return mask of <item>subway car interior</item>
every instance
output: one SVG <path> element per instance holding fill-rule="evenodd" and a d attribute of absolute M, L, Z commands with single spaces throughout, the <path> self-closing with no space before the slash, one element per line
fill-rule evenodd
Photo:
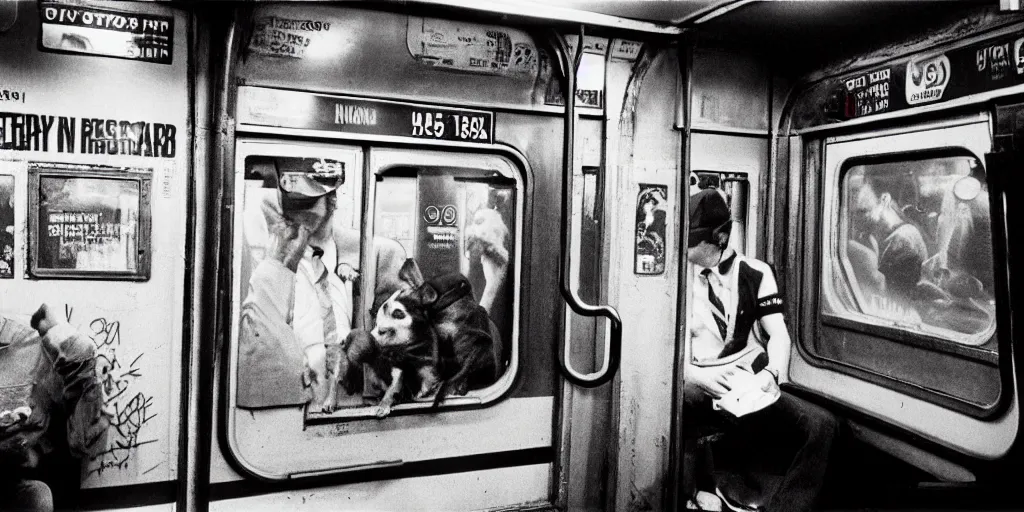
<path fill-rule="evenodd" d="M 1024 166 L 1024 5 L 1018 0 L 478 0 L 244 1 L 0 0 L 0 510 L 717 511 L 1024 510 L 1018 477 L 1024 472 L 1016 330 L 1024 322 L 1020 250 L 1011 229 Z"/>

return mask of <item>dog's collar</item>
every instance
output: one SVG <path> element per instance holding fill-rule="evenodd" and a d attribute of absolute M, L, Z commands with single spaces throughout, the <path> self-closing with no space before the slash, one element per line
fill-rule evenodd
<path fill-rule="evenodd" d="M 467 278 L 460 274 L 450 274 L 445 276 L 441 276 L 426 283 L 423 285 L 432 287 L 438 292 L 438 298 L 429 308 L 430 313 L 436 314 L 444 310 L 457 301 L 471 294 L 472 287 Z"/>

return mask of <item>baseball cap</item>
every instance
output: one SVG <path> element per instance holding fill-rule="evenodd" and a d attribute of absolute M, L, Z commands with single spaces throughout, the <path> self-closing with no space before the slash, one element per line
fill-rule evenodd
<path fill-rule="evenodd" d="M 705 241 L 713 243 L 716 234 L 730 231 L 732 222 L 729 208 L 722 194 L 715 188 L 706 188 L 691 196 L 689 206 L 689 231 L 688 248 L 692 248 Z"/>
<path fill-rule="evenodd" d="M 298 201 L 316 199 L 338 189 L 345 181 L 345 167 L 343 162 L 337 160 L 318 158 L 293 158 L 284 157 L 275 159 L 278 176 L 278 187 L 283 195 L 289 199 Z"/>

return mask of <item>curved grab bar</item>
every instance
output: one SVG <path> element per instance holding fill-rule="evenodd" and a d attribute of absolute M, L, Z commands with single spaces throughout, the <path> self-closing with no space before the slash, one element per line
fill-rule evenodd
<path fill-rule="evenodd" d="M 571 338 L 564 335 L 559 351 L 559 362 L 563 376 L 572 383 L 578 386 L 590 388 L 599 386 L 611 380 L 619 367 L 621 348 L 622 326 L 620 317 L 615 308 L 607 305 L 594 306 L 584 302 L 573 285 L 573 276 L 577 276 L 579 263 L 573 261 L 570 250 L 571 245 L 570 224 L 572 208 L 572 190 L 574 157 L 576 73 L 582 59 L 584 42 L 584 30 L 581 24 L 577 47 L 573 62 L 569 61 L 567 44 L 562 36 L 553 31 L 552 42 L 566 79 L 563 94 L 565 98 L 565 116 L 564 139 L 561 235 L 560 246 L 562 257 L 559 282 L 561 294 L 566 303 L 576 314 L 587 317 L 604 317 L 608 319 L 610 331 L 605 340 L 604 362 L 598 372 L 587 374 L 578 372 L 569 364 L 567 346 Z"/>

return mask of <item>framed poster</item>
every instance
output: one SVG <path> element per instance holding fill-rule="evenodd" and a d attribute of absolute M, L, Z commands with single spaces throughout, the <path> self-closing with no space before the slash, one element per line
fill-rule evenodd
<path fill-rule="evenodd" d="M 636 234 L 634 250 L 634 273 L 638 275 L 659 275 L 665 272 L 667 200 L 667 186 L 663 185 L 640 184 L 636 209 Z"/>
<path fill-rule="evenodd" d="M 152 171 L 147 169 L 114 168 L 98 166 L 43 163 L 29 163 L 29 274 L 37 278 L 131 280 L 148 281 L 150 274 L 151 246 L 150 242 L 151 214 L 150 196 Z"/>

